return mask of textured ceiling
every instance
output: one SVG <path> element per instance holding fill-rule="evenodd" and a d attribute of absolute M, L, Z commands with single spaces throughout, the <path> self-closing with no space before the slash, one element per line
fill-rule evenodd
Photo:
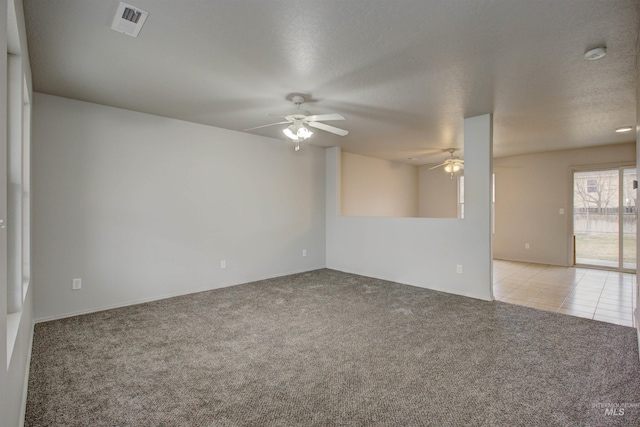
<path fill-rule="evenodd" d="M 434 148 L 461 147 L 463 118 L 488 113 L 494 113 L 494 155 L 500 156 L 633 141 L 634 134 L 614 134 L 615 128 L 636 123 L 636 65 L 639 5 L 637 0 L 332 0 L 315 1 L 299 0 L 129 0 L 131 5 L 151 12 L 137 39 L 109 29 L 119 2 L 112 0 L 23 0 L 35 91 L 240 131 L 280 120 L 267 114 L 289 111 L 293 106 L 286 98 L 292 93 L 306 93 L 312 101 L 303 107 L 315 114 L 340 113 L 347 121 L 329 123 L 351 131 L 343 138 L 317 130 L 309 142 L 321 146 L 341 145 L 347 151 L 400 161 L 415 157 L 414 164 L 433 163 Z M 586 49 L 606 44 L 608 55 L 597 62 L 582 59 Z M 281 125 L 250 132 L 286 141 Z"/>

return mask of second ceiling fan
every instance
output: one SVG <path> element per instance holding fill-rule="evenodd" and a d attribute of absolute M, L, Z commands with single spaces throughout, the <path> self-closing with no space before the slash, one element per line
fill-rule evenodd
<path fill-rule="evenodd" d="M 444 167 L 444 171 L 451 174 L 451 178 L 453 178 L 453 174 L 459 171 L 464 168 L 464 161 L 457 156 L 452 155 L 458 149 L 452 148 L 444 150 L 450 153 L 450 157 L 444 160 L 444 162 L 428 169 L 431 170 L 441 167 Z"/>

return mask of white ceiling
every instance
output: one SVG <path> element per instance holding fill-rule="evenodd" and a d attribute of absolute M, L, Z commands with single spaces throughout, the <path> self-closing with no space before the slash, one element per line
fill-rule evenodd
<path fill-rule="evenodd" d="M 289 111 L 293 105 L 286 99 L 292 93 L 306 93 L 313 101 L 303 106 L 314 114 L 338 113 L 347 117 L 345 122 L 328 122 L 351 132 L 344 138 L 316 130 L 309 143 L 322 146 L 341 145 L 344 150 L 378 157 L 421 164 L 433 162 L 434 148 L 461 147 L 463 118 L 488 113 L 494 113 L 494 156 L 500 156 L 633 141 L 635 134 L 614 134 L 614 128 L 635 124 L 636 65 L 639 5 L 637 0 L 312 0 L 131 0 L 127 2 L 150 13 L 137 39 L 110 30 L 119 0 L 24 0 L 30 57 L 35 91 L 241 131 L 280 120 L 267 114 Z M 606 44 L 608 55 L 597 62 L 582 59 L 587 49 Z M 286 141 L 281 125 L 250 132 Z"/>

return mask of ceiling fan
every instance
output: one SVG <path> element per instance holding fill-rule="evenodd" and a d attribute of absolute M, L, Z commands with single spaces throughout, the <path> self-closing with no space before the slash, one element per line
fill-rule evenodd
<path fill-rule="evenodd" d="M 428 169 L 431 170 L 444 166 L 444 171 L 451 174 L 451 179 L 453 179 L 453 174 L 459 171 L 464 168 L 464 160 L 461 160 L 458 156 L 454 156 L 453 153 L 458 150 L 454 148 L 450 148 L 450 149 L 443 150 L 449 152 L 450 156 L 442 163 L 432 167 Z"/>
<path fill-rule="evenodd" d="M 321 122 L 346 119 L 340 114 L 331 114 L 313 115 L 307 110 L 300 109 L 300 105 L 305 102 L 305 98 L 301 95 L 292 95 L 291 100 L 297 108 L 289 111 L 284 114 L 270 114 L 270 115 L 284 118 L 285 121 L 244 129 L 244 131 L 249 131 L 270 126 L 285 124 L 290 124 L 282 130 L 286 136 L 296 143 L 295 150 L 298 151 L 300 142 L 309 138 L 313 133 L 307 127 L 311 127 L 332 133 L 343 137 L 349 133 L 347 130 L 341 129 Z"/>

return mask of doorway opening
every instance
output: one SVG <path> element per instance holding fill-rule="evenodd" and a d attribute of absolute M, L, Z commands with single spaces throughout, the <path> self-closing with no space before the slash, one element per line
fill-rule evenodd
<path fill-rule="evenodd" d="M 583 170 L 573 170 L 573 265 L 594 267 L 635 272 L 636 268 L 637 191 L 634 187 L 637 182 L 637 174 L 635 166 L 622 166 L 599 169 Z"/>

